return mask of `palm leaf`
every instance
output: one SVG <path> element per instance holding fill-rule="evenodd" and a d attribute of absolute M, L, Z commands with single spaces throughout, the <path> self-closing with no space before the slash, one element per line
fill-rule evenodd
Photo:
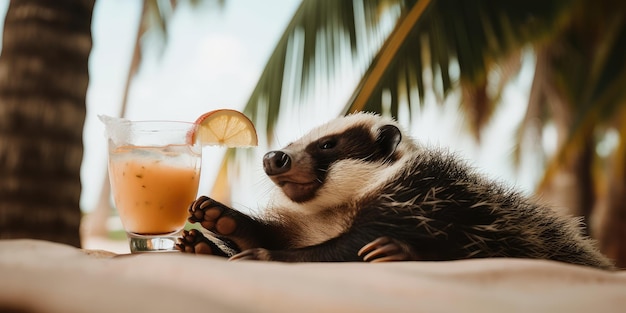
<path fill-rule="evenodd" d="M 422 0 L 418 4 L 414 5 L 405 18 L 401 20 L 382 48 L 358 87 L 349 106 L 345 111 L 349 113 L 357 111 L 362 111 L 383 112 L 382 101 L 377 102 L 382 104 L 380 107 L 368 107 L 372 102 L 372 94 L 381 83 L 386 70 L 390 67 L 392 62 L 396 59 L 400 48 L 407 38 L 414 26 L 421 17 L 426 9 L 430 5 L 430 0 Z M 421 62 L 403 72 L 406 80 L 407 76 L 416 78 L 419 77 L 419 81 L 416 80 L 414 84 L 423 87 L 423 81 L 421 75 L 416 75 L 415 71 L 411 71 L 410 69 L 421 66 Z M 391 77 L 394 81 L 394 85 L 398 85 L 400 77 Z M 397 110 L 395 110 L 393 115 L 397 116 Z M 419 93 L 423 96 L 423 88 Z M 411 82 L 411 77 L 407 79 Z M 444 78 L 444 85 L 446 81 Z"/>
<path fill-rule="evenodd" d="M 365 73 L 374 54 L 383 42 L 387 34 L 379 23 L 384 15 L 396 19 L 402 0 L 377 1 L 373 0 L 347 1 L 325 0 L 303 0 L 279 41 L 264 70 L 243 111 L 254 121 L 267 126 L 262 130 L 265 137 L 270 138 L 281 111 L 290 106 L 297 106 L 305 98 L 319 92 L 316 88 L 320 83 L 330 87 L 340 76 L 339 71 L 343 68 L 348 68 Z"/>
<path fill-rule="evenodd" d="M 347 66 L 363 73 L 363 78 L 347 107 L 346 112 L 361 110 L 383 112 L 383 94 L 387 94 L 389 111 L 396 116 L 401 99 L 407 99 L 409 105 L 422 102 L 426 91 L 435 88 L 439 98 L 444 98 L 458 81 L 463 87 L 465 97 L 463 107 L 473 121 L 472 128 L 476 134 L 492 113 L 499 94 L 510 74 L 502 76 L 499 81 L 489 82 L 489 73 L 498 69 L 494 64 L 529 43 L 547 37 L 562 24 L 565 9 L 576 0 L 538 1 L 509 1 L 487 0 L 478 1 L 448 0 L 394 1 L 360 1 L 304 0 L 298 9 L 269 60 L 244 110 L 254 120 L 263 120 L 265 134 L 269 139 L 282 109 L 289 106 L 297 106 L 303 98 L 315 93 L 316 75 L 328 84 L 333 84 L 335 69 Z M 390 16 L 399 20 L 392 35 L 387 36 L 378 23 L 385 8 L 392 8 Z M 433 86 L 426 86 L 424 74 L 426 69 L 431 69 Z M 349 48 L 352 59 L 341 58 Z M 368 50 L 378 51 L 376 55 L 367 56 Z M 416 18 L 410 13 L 425 10 Z M 286 89 L 286 82 L 296 86 Z"/>
<path fill-rule="evenodd" d="M 430 89 L 435 91 L 439 98 L 444 98 L 450 90 L 455 87 L 454 81 L 459 82 L 464 92 L 462 106 L 469 120 L 472 131 L 477 137 L 481 128 L 489 119 L 494 110 L 495 104 L 507 80 L 513 76 L 510 68 L 498 68 L 498 64 L 512 55 L 518 58 L 508 62 L 520 64 L 518 51 L 530 42 L 538 41 L 549 36 L 562 25 L 563 11 L 572 1 L 554 1 L 547 3 L 540 1 L 475 1 L 470 4 L 466 1 L 458 0 L 434 0 L 422 17 L 413 23 L 411 32 L 403 41 L 394 58 L 373 91 L 368 91 L 372 95 L 364 105 L 359 102 L 350 103 L 348 111 L 366 110 L 379 112 L 383 110 L 381 99 L 383 92 L 391 93 L 390 111 L 394 114 L 398 111 L 398 92 L 411 94 L 410 90 L 418 88 L 419 99 L 409 99 L 408 106 L 416 102 L 423 103 L 423 97 L 428 86 L 423 85 L 424 78 L 413 81 L 398 79 L 404 76 L 423 76 L 428 68 L 432 74 L 431 81 L 436 82 Z M 501 73 L 499 78 L 490 82 L 490 74 L 497 70 Z M 403 86 L 397 83 L 401 81 L 409 82 Z M 364 76 L 363 87 L 369 78 Z M 388 40 L 394 40 L 393 34 Z"/>
<path fill-rule="evenodd" d="M 538 47 L 538 56 L 544 56 L 546 64 L 543 65 L 551 71 L 549 77 L 534 77 L 543 81 L 539 97 L 547 98 L 551 92 L 563 98 L 565 102 L 569 103 L 572 116 L 568 132 L 562 135 L 566 138 L 546 167 L 544 175 L 539 185 L 540 189 L 550 182 L 561 166 L 566 162 L 568 157 L 585 145 L 590 133 L 600 126 L 610 125 L 626 103 L 626 61 L 626 5 L 608 0 L 601 2 L 582 2 L 575 12 L 570 24 L 549 44 Z M 549 115 L 534 127 L 541 127 L 550 119 Z M 604 22 L 598 23 L 598 19 Z"/>
<path fill-rule="evenodd" d="M 541 139 L 543 136 L 543 127 L 549 119 L 547 111 L 547 103 L 546 94 L 550 92 L 545 89 L 552 87 L 547 81 L 551 75 L 552 68 L 548 66 L 547 56 L 540 50 L 535 55 L 535 68 L 527 106 L 525 115 L 517 129 L 515 136 L 515 142 L 513 154 L 513 164 L 518 167 L 521 163 L 522 151 L 528 151 L 532 153 L 543 153 L 541 145 Z"/>

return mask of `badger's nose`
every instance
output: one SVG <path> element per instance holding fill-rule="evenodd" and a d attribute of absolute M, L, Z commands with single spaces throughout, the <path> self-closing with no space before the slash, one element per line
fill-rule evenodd
<path fill-rule="evenodd" d="M 263 164 L 264 170 L 267 175 L 276 175 L 281 174 L 286 172 L 290 169 L 291 165 L 291 159 L 288 154 L 281 151 L 270 151 L 264 155 L 263 160 Z"/>

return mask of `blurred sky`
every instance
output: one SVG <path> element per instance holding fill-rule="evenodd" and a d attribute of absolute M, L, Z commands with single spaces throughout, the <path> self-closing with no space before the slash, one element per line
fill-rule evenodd
<path fill-rule="evenodd" d="M 242 110 L 270 54 L 299 3 L 299 0 L 227 0 L 222 9 L 213 4 L 193 10 L 183 3 L 175 13 L 167 45 L 160 55 L 155 48 L 146 50 L 140 70 L 131 88 L 127 117 L 131 119 L 161 119 L 193 121 L 204 112 L 225 107 Z M 93 19 L 93 49 L 90 59 L 90 82 L 87 99 L 87 115 L 84 133 L 84 158 L 81 176 L 83 186 L 81 206 L 84 211 L 92 211 L 97 201 L 106 169 L 106 142 L 103 136 L 103 127 L 96 117 L 100 114 L 118 116 L 140 14 L 140 0 L 98 0 L 96 4 Z M 433 97 L 427 97 L 428 102 L 411 125 L 401 120 L 415 137 L 430 144 L 448 147 L 494 178 L 518 186 L 530 193 L 539 174 L 535 169 L 539 167 L 525 165 L 523 171 L 516 171 L 512 165 L 513 135 L 516 127 L 523 116 L 533 68 L 526 65 L 515 83 L 505 92 L 502 105 L 483 136 L 483 145 L 477 146 L 468 134 L 458 111 L 458 97 L 453 94 L 444 106 L 437 106 Z M 281 127 L 283 132 L 276 135 L 278 144 L 284 144 L 306 133 L 310 127 L 321 123 L 339 112 L 325 110 L 311 119 L 311 111 L 303 110 L 294 116 L 294 123 Z M 243 183 L 240 200 L 234 203 L 244 207 L 254 207 L 268 188 L 263 187 L 260 160 L 251 173 L 254 178 Z M 209 190 L 222 150 L 205 151 L 202 190 Z M 344 88 L 337 102 L 344 103 L 354 88 Z M 0 0 L 0 16 L 2 23 L 9 0 Z M 358 76 L 346 84 L 356 86 Z M 155 37 L 148 37 L 148 43 L 158 43 Z M 265 151 L 257 151 L 257 157 Z"/>

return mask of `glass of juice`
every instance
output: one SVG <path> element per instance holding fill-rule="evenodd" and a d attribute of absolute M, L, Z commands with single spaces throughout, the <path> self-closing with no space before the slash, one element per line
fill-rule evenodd
<path fill-rule="evenodd" d="M 105 123 L 108 142 L 108 171 L 115 205 L 129 240 L 131 253 L 175 251 L 175 243 L 185 225 L 188 215 L 188 208 L 197 195 L 200 176 L 202 147 L 199 143 L 190 142 L 195 127 L 193 123 L 173 121 L 133 121 L 102 116 L 101 120 Z"/>

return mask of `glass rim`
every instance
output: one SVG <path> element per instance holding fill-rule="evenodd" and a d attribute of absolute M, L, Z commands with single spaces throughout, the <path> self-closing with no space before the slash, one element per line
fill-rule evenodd
<path fill-rule="evenodd" d="M 163 120 L 143 120 L 139 121 L 124 121 L 122 125 L 126 125 L 132 133 L 137 131 L 144 132 L 148 131 L 151 132 L 157 132 L 186 131 L 188 132 L 197 129 L 197 124 L 190 122 L 185 121 Z"/>
<path fill-rule="evenodd" d="M 196 123 L 194 122 L 185 121 L 173 120 L 126 120 L 119 122 L 122 123 L 134 124 L 137 123 L 162 123 L 181 124 L 185 124 L 192 125 Z"/>

